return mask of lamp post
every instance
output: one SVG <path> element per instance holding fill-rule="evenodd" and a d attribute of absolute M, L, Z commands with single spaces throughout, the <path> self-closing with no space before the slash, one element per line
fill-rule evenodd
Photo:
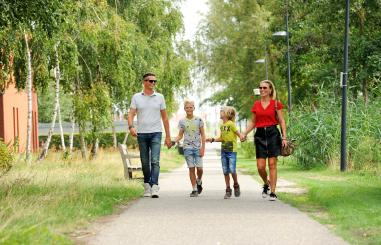
<path fill-rule="evenodd" d="M 346 0 L 346 8 L 345 23 L 344 46 L 344 56 L 343 73 L 341 74 L 342 102 L 342 107 L 341 130 L 341 152 L 340 169 L 342 172 L 346 171 L 347 166 L 346 145 L 346 123 L 347 101 L 347 88 L 348 66 L 348 52 L 349 30 L 349 19 L 350 1 Z"/>
<path fill-rule="evenodd" d="M 288 18 L 288 7 L 287 5 L 286 18 L 285 16 L 286 27 L 286 31 L 281 31 L 273 33 L 273 36 L 284 36 L 286 37 L 287 47 L 287 67 L 288 85 L 288 111 L 290 114 L 292 105 L 291 100 L 291 69 L 290 58 L 289 37 Z"/>

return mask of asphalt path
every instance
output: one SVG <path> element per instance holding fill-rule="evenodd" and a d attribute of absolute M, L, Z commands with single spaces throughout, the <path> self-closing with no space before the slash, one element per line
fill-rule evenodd
<path fill-rule="evenodd" d="M 219 158 L 217 154 L 218 144 L 209 144 L 204 159 L 204 174 L 203 181 L 204 191 L 197 197 L 189 197 L 191 189 L 186 165 L 169 173 L 160 175 L 160 198 L 142 198 L 129 207 L 120 214 L 115 216 L 107 222 L 97 225 L 93 235 L 85 238 L 82 243 L 94 245 L 103 244 L 111 245 L 116 244 L 149 244 L 162 245 L 177 244 L 181 245 L 192 244 L 215 244 L 219 245 L 228 244 L 259 244 L 263 245 L 270 244 L 294 245 L 301 244 L 312 245 L 316 244 L 333 245 L 347 244 L 344 240 L 333 234 L 324 226 L 315 221 L 307 215 L 290 206 L 279 201 L 271 201 L 261 196 L 261 186 L 251 176 L 239 174 L 238 177 L 242 193 L 239 198 L 224 199 L 225 186 Z"/>

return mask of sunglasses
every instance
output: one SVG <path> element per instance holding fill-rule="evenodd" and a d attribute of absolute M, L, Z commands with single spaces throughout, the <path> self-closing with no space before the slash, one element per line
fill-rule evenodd
<path fill-rule="evenodd" d="M 268 87 L 259 87 L 259 89 L 263 89 L 264 90 L 268 89 Z"/>
<path fill-rule="evenodd" d="M 147 81 L 151 83 L 156 83 L 158 81 L 156 80 L 145 80 L 143 81 Z"/>

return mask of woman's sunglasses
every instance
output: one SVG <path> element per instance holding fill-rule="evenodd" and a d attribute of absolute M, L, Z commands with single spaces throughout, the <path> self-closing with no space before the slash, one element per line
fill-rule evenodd
<path fill-rule="evenodd" d="M 259 89 L 263 89 L 264 90 L 268 89 L 268 87 L 258 87 Z"/>

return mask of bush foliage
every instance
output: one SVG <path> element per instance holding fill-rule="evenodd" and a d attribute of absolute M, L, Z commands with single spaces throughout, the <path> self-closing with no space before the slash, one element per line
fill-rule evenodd
<path fill-rule="evenodd" d="M 14 159 L 14 155 L 10 148 L 9 148 L 7 144 L 5 144 L 1 139 L 0 141 L 0 177 L 10 170 L 12 167 L 12 166 Z"/>
<path fill-rule="evenodd" d="M 112 147 L 113 147 L 113 136 L 111 132 L 104 132 L 99 135 L 99 147 L 105 148 Z M 53 148 L 60 149 L 61 147 L 61 139 L 59 134 L 56 134 L 52 136 L 51 142 L 49 148 Z M 137 146 L 137 139 L 129 135 L 127 139 L 127 146 L 131 148 L 136 148 Z M 80 149 L 80 139 L 79 134 L 74 134 L 73 143 L 73 147 L 79 149 Z M 126 133 L 122 132 L 118 132 L 120 133 L 116 133 L 117 138 L 117 142 L 122 143 L 125 137 Z M 93 142 L 91 133 L 85 136 L 85 139 L 87 143 Z M 39 136 L 39 141 L 41 142 L 45 142 L 47 138 L 47 136 Z M 69 134 L 64 134 L 65 142 L 67 145 L 69 141 Z"/>

